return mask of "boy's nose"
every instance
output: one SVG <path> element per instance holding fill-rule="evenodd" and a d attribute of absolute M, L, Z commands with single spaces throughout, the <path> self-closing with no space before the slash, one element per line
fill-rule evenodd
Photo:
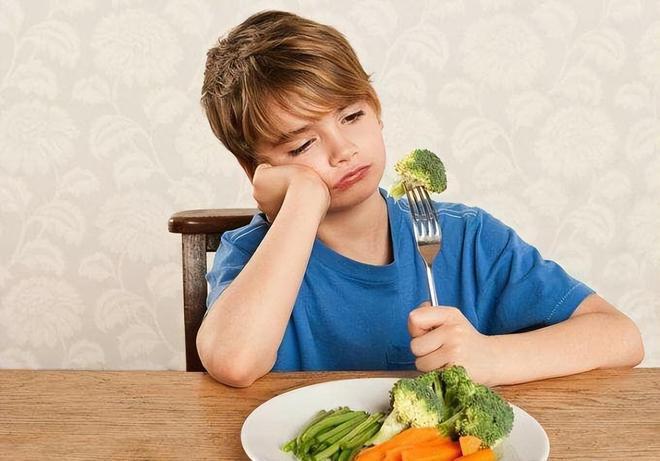
<path fill-rule="evenodd" d="M 348 140 L 344 139 L 336 142 L 331 151 L 330 162 L 332 166 L 336 166 L 342 162 L 350 160 L 357 152 L 357 146 Z"/>

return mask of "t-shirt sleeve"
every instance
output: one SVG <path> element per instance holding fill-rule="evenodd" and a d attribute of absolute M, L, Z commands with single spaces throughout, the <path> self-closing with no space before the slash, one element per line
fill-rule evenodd
<path fill-rule="evenodd" d="M 251 256 L 247 251 L 238 246 L 223 234 L 218 249 L 215 254 L 212 269 L 207 273 L 206 278 L 209 285 L 209 291 L 206 302 L 207 310 L 206 315 L 211 309 L 214 303 L 220 295 L 231 283 L 237 276 L 249 260 Z"/>
<path fill-rule="evenodd" d="M 559 265 L 553 261 L 543 259 L 538 250 L 521 239 L 515 231 L 485 211 L 479 209 L 474 238 L 474 253 L 478 294 L 475 308 L 481 331 L 487 334 L 504 334 L 532 330 L 560 322 L 568 318 L 583 300 L 594 291 L 583 283 L 573 278 Z"/>

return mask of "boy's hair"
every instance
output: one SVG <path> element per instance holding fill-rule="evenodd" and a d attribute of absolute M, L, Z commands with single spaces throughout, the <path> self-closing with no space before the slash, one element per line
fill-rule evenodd
<path fill-rule="evenodd" d="M 366 100 L 381 120 L 381 105 L 368 75 L 363 69 L 353 49 L 343 35 L 334 28 L 284 11 L 264 11 L 251 16 L 233 29 L 213 47 L 208 50 L 201 101 L 214 134 L 237 159 L 252 181 L 254 172 L 260 161 L 255 150 L 260 142 L 273 143 L 288 139 L 277 129 L 278 123 L 272 112 L 273 103 L 286 112 L 307 120 L 316 120 L 321 116 L 360 100 Z"/>

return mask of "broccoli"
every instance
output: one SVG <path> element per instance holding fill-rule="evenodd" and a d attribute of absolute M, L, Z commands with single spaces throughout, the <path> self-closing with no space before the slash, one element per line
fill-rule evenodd
<path fill-rule="evenodd" d="M 387 440 L 408 427 L 437 427 L 442 433 L 455 439 L 460 436 L 467 435 L 476 436 L 489 446 L 493 446 L 511 432 L 513 421 L 513 411 L 508 403 L 486 386 L 473 382 L 462 366 L 452 366 L 440 371 L 432 371 L 415 378 L 408 378 L 397 381 L 390 392 L 391 411 L 378 432 L 369 443 L 376 444 Z"/>
<path fill-rule="evenodd" d="M 399 380 L 393 387 L 390 394 L 390 400 L 392 408 L 397 412 L 399 421 L 414 427 L 428 427 L 438 424 L 442 419 L 444 412 L 444 403 L 437 393 L 435 388 L 433 379 L 428 377 L 421 378 L 410 378 Z"/>
<path fill-rule="evenodd" d="M 435 370 L 423 374 L 414 379 L 419 382 L 419 383 L 428 388 L 438 395 L 442 395 L 442 390 L 441 371 Z"/>
<path fill-rule="evenodd" d="M 394 169 L 400 176 L 399 180 L 393 184 L 390 190 L 390 195 L 397 200 L 402 197 L 405 193 L 404 183 L 410 187 L 422 185 L 430 192 L 441 193 L 447 188 L 447 182 L 445 168 L 441 160 L 432 152 L 426 149 L 415 149 L 395 164 Z"/>
<path fill-rule="evenodd" d="M 478 386 L 469 377 L 464 367 L 460 366 L 452 366 L 444 370 L 441 374 L 441 380 L 443 387 L 443 398 L 446 403 L 446 408 L 445 419 L 454 414 L 457 410 L 465 405 Z"/>
<path fill-rule="evenodd" d="M 481 384 L 475 383 L 470 379 L 464 367 L 458 366 L 453 366 L 441 371 L 441 378 L 444 393 L 443 397 L 446 407 L 445 418 L 438 427 L 444 433 L 453 437 L 468 435 L 476 436 L 489 446 L 493 446 L 507 435 L 511 431 L 513 423 L 513 411 L 509 404 L 489 388 Z"/>
<path fill-rule="evenodd" d="M 390 391 L 390 405 L 392 410 L 386 418 L 380 430 L 370 442 L 372 444 L 377 444 L 388 440 L 398 433 L 409 427 L 429 427 L 438 425 L 443 420 L 444 410 L 444 402 L 439 396 L 438 391 L 441 385 L 437 373 L 431 372 L 416 378 L 406 378 L 398 380 Z"/>
<path fill-rule="evenodd" d="M 448 419 L 444 421 L 438 426 L 441 431 L 445 430 L 448 435 L 455 434 L 460 436 L 467 435 L 472 435 L 477 437 L 491 448 L 508 435 L 512 428 L 513 422 L 513 411 L 508 403 L 486 386 L 478 385 L 474 393 L 468 398 L 463 407 Z"/>

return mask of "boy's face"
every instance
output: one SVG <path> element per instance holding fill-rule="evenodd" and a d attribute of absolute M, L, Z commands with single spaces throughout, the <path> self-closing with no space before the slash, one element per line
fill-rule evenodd
<path fill-rule="evenodd" d="M 311 122 L 297 117 L 278 108 L 274 109 L 276 117 L 282 121 L 281 132 L 288 133 L 306 126 L 306 130 L 294 135 L 291 140 L 283 144 L 272 144 L 261 146 L 259 152 L 263 159 L 274 166 L 289 164 L 300 164 L 310 167 L 316 171 L 327 185 L 331 195 L 330 210 L 336 211 L 359 203 L 372 195 L 377 189 L 385 168 L 385 149 L 382 134 L 382 125 L 371 105 L 365 101 L 358 101 L 344 108 L 338 109 L 336 113 L 327 114 L 317 121 Z M 368 165 L 360 180 L 341 183 L 342 179 L 348 172 Z"/>

